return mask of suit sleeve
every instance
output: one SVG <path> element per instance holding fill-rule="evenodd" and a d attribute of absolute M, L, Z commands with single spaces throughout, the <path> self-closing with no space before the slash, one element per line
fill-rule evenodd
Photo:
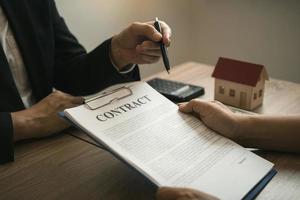
<path fill-rule="evenodd" d="M 85 49 L 81 46 L 77 40 L 68 29 L 62 17 L 60 17 L 54 2 L 51 0 L 53 13 L 55 41 L 55 57 L 54 80 L 54 84 L 56 88 L 74 95 L 85 95 L 93 93 L 113 84 L 132 81 L 141 79 L 140 78 L 138 67 L 126 74 L 120 74 L 111 62 L 109 54 L 110 49 L 111 39 L 108 39 L 91 52 L 87 53 Z"/>
<path fill-rule="evenodd" d="M 14 156 L 13 139 L 13 130 L 12 123 L 11 114 L 6 112 L 0 112 L 0 164 L 3 164 L 14 160 Z"/>

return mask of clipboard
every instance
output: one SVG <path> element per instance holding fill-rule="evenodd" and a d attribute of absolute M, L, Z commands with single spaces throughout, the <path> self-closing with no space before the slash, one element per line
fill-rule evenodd
<path fill-rule="evenodd" d="M 94 97 L 86 99 L 84 102 L 85 106 L 91 110 L 96 110 L 100 108 L 104 107 L 122 99 L 123 99 L 132 95 L 133 93 L 129 86 L 123 86 L 121 87 L 110 91 L 106 91 L 99 94 Z M 97 100 L 101 99 L 101 102 Z"/>
<path fill-rule="evenodd" d="M 64 113 L 60 111 L 59 115 L 61 118 L 67 121 L 77 128 L 77 129 L 82 131 L 84 133 L 91 139 L 99 145 L 101 145 L 97 147 L 108 152 L 120 161 L 133 170 L 138 173 L 142 176 L 148 181 L 156 187 L 158 188 L 158 185 L 150 180 L 149 178 L 142 173 L 140 172 L 124 159 L 117 154 L 113 151 L 112 151 L 104 145 L 100 143 L 88 134 L 87 134 L 78 126 L 66 117 Z M 266 176 L 259 181 L 242 199 L 243 200 L 254 200 L 267 185 L 273 178 L 277 173 L 276 169 L 274 168 L 272 168 L 266 175 Z M 196 188 L 200 190 L 202 189 L 200 188 Z"/>
<path fill-rule="evenodd" d="M 130 86 L 123 86 L 121 87 L 100 93 L 96 94 L 94 97 L 88 98 L 85 100 L 84 104 L 86 108 L 92 111 L 101 108 L 128 97 L 134 94 Z M 273 169 L 252 188 L 244 197 L 243 199 L 247 200 L 250 199 L 255 199 L 255 198 L 263 189 L 274 176 L 277 172 Z M 125 159 L 120 156 L 113 150 L 104 144 L 100 143 L 99 141 L 87 134 L 88 136 L 98 144 L 99 144 L 105 148 L 103 149 L 109 152 L 115 157 L 127 165 L 132 169 L 140 174 L 156 186 L 158 186 L 158 185 L 141 172 L 138 170 Z M 65 116 L 64 112 L 63 111 L 60 115 L 60 116 L 69 121 L 79 129 L 85 132 L 84 129 L 81 128 L 74 123 Z M 200 188 L 196 188 L 200 190 L 202 189 Z"/>

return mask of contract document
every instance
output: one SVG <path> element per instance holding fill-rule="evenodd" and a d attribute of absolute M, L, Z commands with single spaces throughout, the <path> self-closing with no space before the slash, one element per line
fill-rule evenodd
<path fill-rule="evenodd" d="M 188 187 L 206 192 L 219 198 L 231 200 L 244 198 L 273 168 L 273 164 L 251 152 L 230 140 L 225 138 L 208 128 L 196 117 L 178 111 L 178 106 L 167 99 L 144 82 L 138 82 L 104 93 L 99 96 L 94 97 L 85 104 L 77 107 L 65 110 L 64 115 L 78 127 L 115 155 L 130 165 L 158 186 Z"/>

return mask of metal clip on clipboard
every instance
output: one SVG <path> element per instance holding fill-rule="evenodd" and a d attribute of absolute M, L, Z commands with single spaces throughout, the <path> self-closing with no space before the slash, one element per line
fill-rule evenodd
<path fill-rule="evenodd" d="M 127 86 L 123 86 L 123 87 L 118 88 L 111 91 L 104 92 L 99 95 L 98 95 L 95 97 L 85 100 L 85 105 L 91 110 L 95 110 L 113 103 L 113 102 L 118 101 L 132 95 L 133 94 L 132 90 L 128 87 Z"/>

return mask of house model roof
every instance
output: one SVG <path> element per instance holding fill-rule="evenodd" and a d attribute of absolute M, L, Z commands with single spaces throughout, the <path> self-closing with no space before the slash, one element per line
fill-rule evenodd
<path fill-rule="evenodd" d="M 262 71 L 263 73 L 264 78 L 268 80 L 268 76 L 264 66 L 262 65 L 245 62 L 231 59 L 227 58 L 220 57 L 217 63 L 214 71 L 212 75 L 212 76 L 216 78 L 234 82 L 244 84 L 255 87 L 256 85 L 259 80 L 259 78 Z"/>

